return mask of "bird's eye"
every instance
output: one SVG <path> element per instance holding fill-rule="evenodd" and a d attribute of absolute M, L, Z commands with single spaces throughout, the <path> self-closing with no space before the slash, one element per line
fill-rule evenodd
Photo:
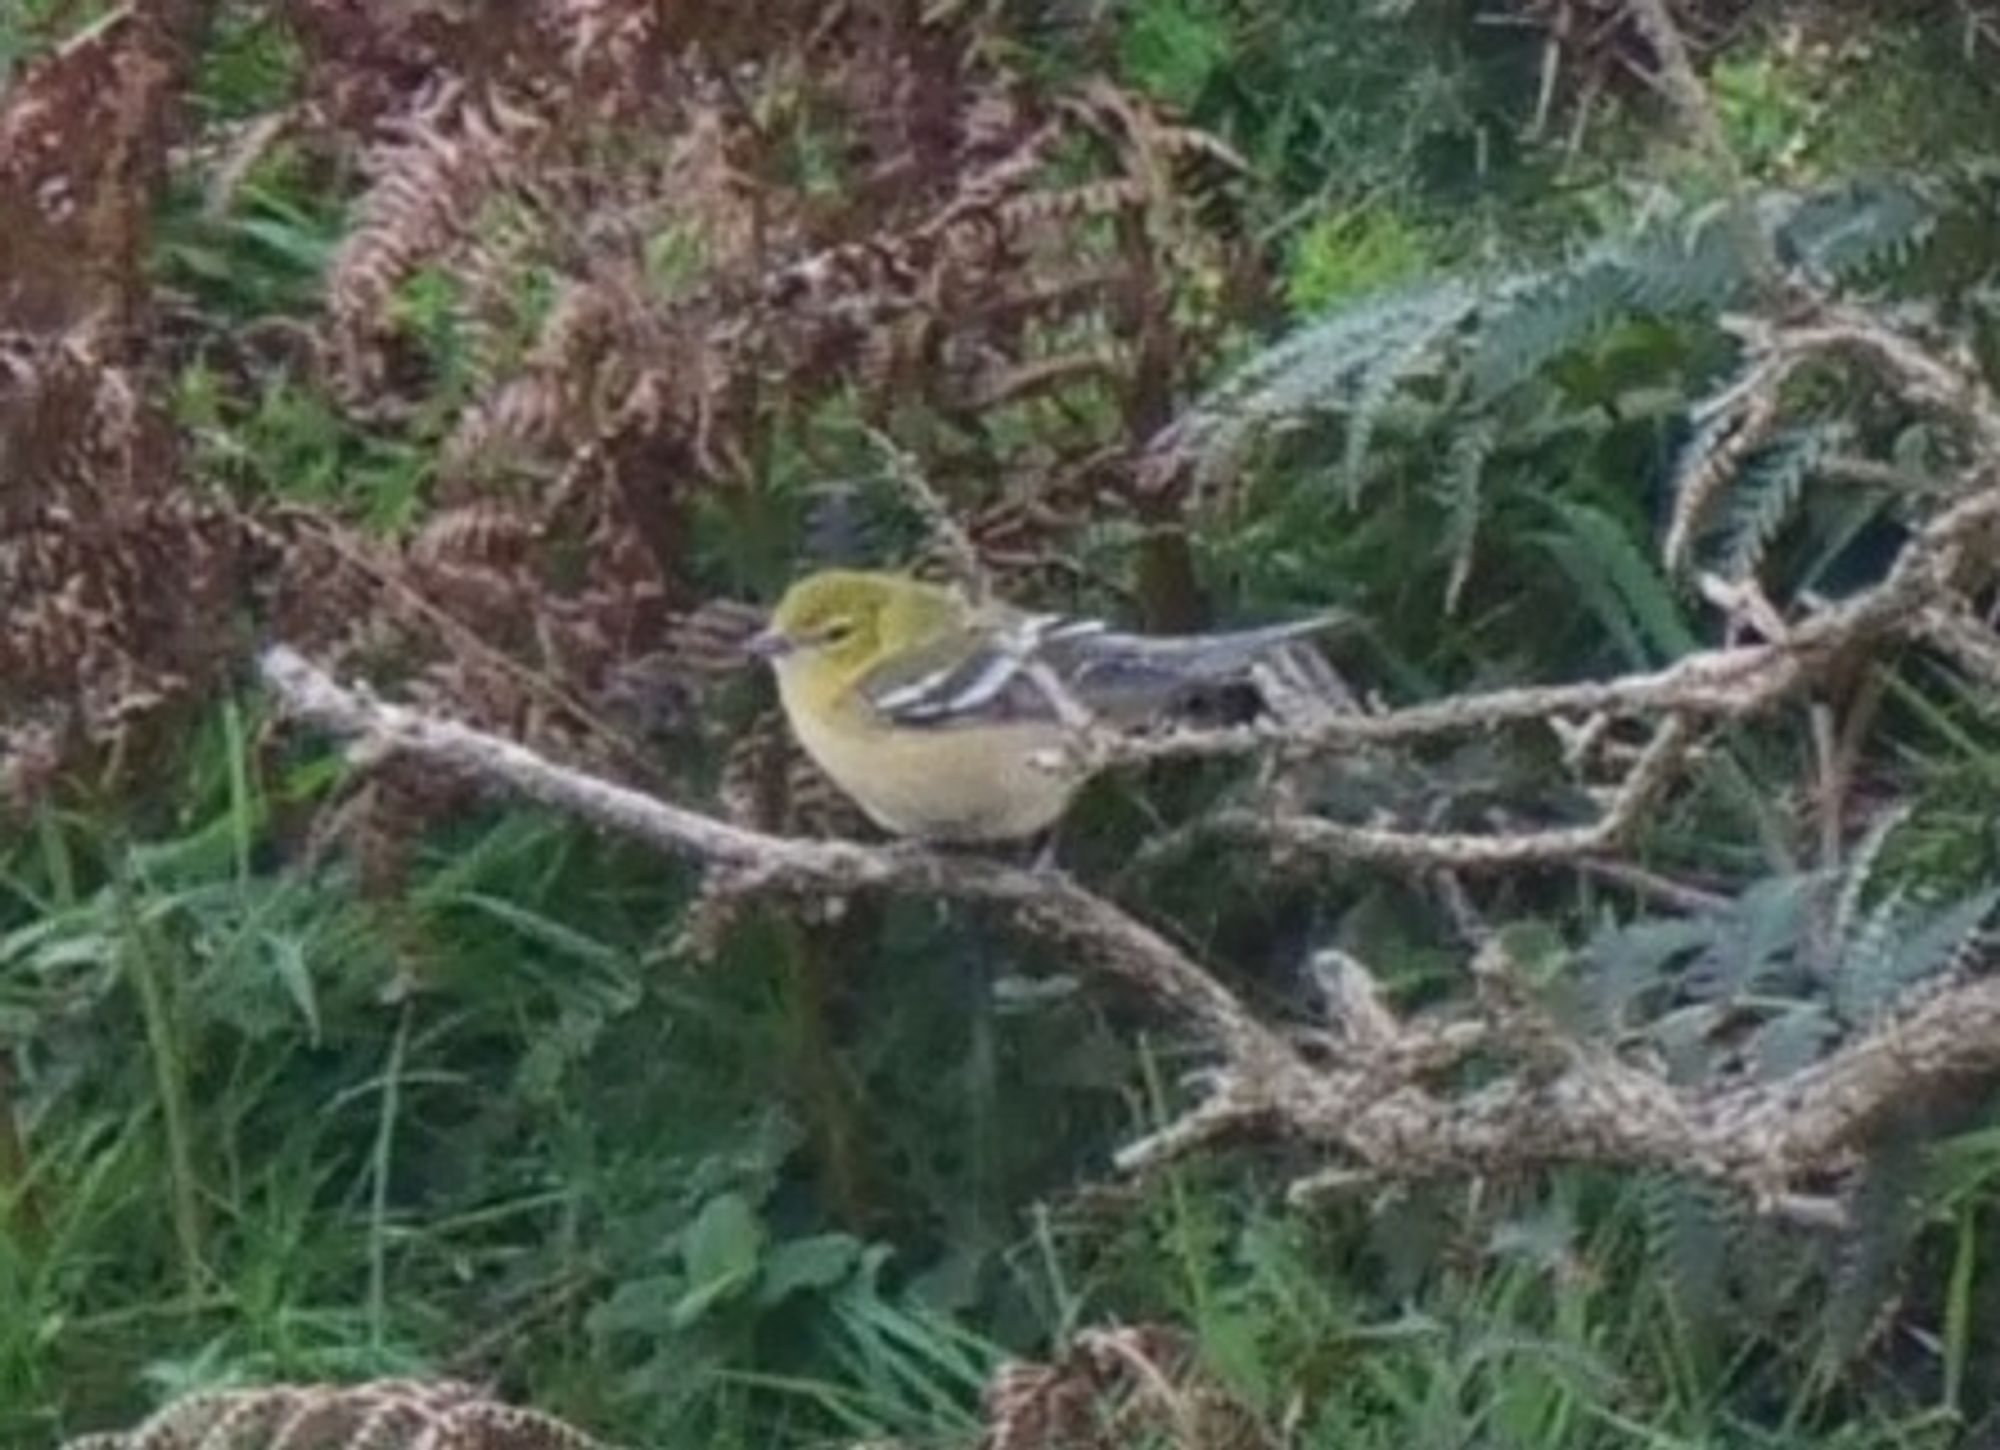
<path fill-rule="evenodd" d="M 854 631 L 853 620 L 843 617 L 830 620 L 820 630 L 820 639 L 823 644 L 838 645 L 851 637 Z"/>

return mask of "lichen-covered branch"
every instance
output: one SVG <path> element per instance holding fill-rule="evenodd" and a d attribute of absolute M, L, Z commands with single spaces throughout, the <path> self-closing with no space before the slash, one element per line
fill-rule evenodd
<path fill-rule="evenodd" d="M 1828 302 L 1785 322 L 1735 318 L 1730 325 L 1768 365 L 1757 370 L 1758 388 L 1775 387 L 1810 359 L 1849 353 L 1866 361 L 1906 406 L 1957 423 L 1972 448 L 1975 464 L 1934 491 L 1948 505 L 1919 526 L 1882 580 L 1844 600 L 1810 610 L 1774 638 L 1699 651 L 1663 668 L 1600 680 L 1465 693 L 1434 702 L 1372 713 L 1326 714 L 1304 723 L 1184 730 L 1102 744 L 1095 755 L 1099 764 L 1270 753 L 1298 757 L 1401 745 L 1566 717 L 1686 717 L 1692 721 L 1742 718 L 1762 711 L 1810 686 L 1828 660 L 1857 646 L 1928 636 L 1936 609 L 1956 610 L 1968 590 L 1994 571 L 1990 538 L 2000 516 L 2000 403 L 1974 370 L 1858 307 Z"/>
<path fill-rule="evenodd" d="M 1580 825 L 1507 833 L 1458 833 L 1414 831 L 1342 824 L 1319 816 L 1298 814 L 1262 814 L 1248 810 L 1221 811 L 1201 822 L 1199 832 L 1261 842 L 1280 862 L 1354 861 L 1416 869 L 1485 870 L 1574 861 L 1623 843 L 1671 779 L 1691 731 L 1681 716 L 1669 716 L 1614 792 L 1611 802 L 1595 820 Z"/>
<path fill-rule="evenodd" d="M 930 895 L 1001 906 L 1021 928 L 1066 950 L 1077 965 L 1106 973 L 1191 1023 L 1218 1057 L 1205 1097 L 1184 1116 L 1120 1154 L 1121 1166 L 1135 1171 L 1256 1128 L 1323 1149 L 1338 1165 L 1299 1184 L 1302 1195 L 1355 1181 L 1509 1170 L 1565 1161 L 1617 1162 L 1689 1172 L 1742 1189 L 1768 1208 L 1784 1210 L 1800 1181 L 1842 1169 L 1854 1144 L 1887 1108 L 1947 1079 L 2000 1067 L 2000 982 L 1975 981 L 1946 990 L 1811 1067 L 1780 1080 L 1718 1090 L 1679 1088 L 1601 1045 L 1573 1040 L 1535 1008 L 1496 938 L 1474 960 L 1475 1008 L 1433 1021 L 1399 1019 L 1361 963 L 1334 955 L 1317 963 L 1327 1010 L 1323 1026 L 1286 1033 L 1259 1020 L 1237 996 L 1158 932 L 1065 876 L 913 847 L 785 838 L 744 829 L 553 762 L 519 744 L 346 689 L 282 646 L 264 656 L 264 674 L 290 716 L 349 737 L 363 760 L 395 756 L 540 801 L 670 854 L 727 865 L 769 891 L 825 894 L 867 890 Z M 1682 735 L 1671 721 L 1640 756 L 1620 801 L 1575 845 L 1597 849 L 1647 798 Z M 1475 1052 L 1506 1069 L 1462 1090 L 1451 1080 Z"/>
<path fill-rule="evenodd" d="M 1387 1180 L 1520 1171 L 1567 1162 L 1606 1163 L 1692 1174 L 1741 1191 L 1763 1210 L 1791 1214 L 1808 1202 L 1817 1222 L 1828 1218 L 1824 1202 L 1795 1191 L 1801 1184 L 1841 1174 L 1885 1114 L 1946 1083 L 2000 1069 L 2000 979 L 1973 979 L 1937 992 L 1808 1067 L 1774 1080 L 1709 1087 L 1682 1087 L 1600 1045 L 1576 1041 L 1537 1012 L 1517 990 L 1482 990 L 1474 1014 L 1405 1021 L 1387 1014 L 1366 968 L 1344 956 L 1337 961 L 1338 1001 L 1329 993 L 1334 1030 L 1318 1040 L 1331 1059 L 1315 1073 L 1309 1091 L 1223 1070 L 1205 1102 L 1120 1155 L 1121 1166 L 1137 1172 L 1252 1128 L 1327 1151 L 1336 1164 L 1294 1183 L 1300 1200 Z M 1473 966 L 1482 982 L 1512 983 L 1515 970 L 1503 947 L 1490 942 Z M 1481 1084 L 1460 1090 L 1451 1079 L 1477 1053 L 1489 1066 Z M 1366 1031 L 1353 1032 L 1356 1001 L 1366 1003 Z"/>
<path fill-rule="evenodd" d="M 722 866 L 741 874 L 737 888 L 822 895 L 869 891 L 927 895 L 990 903 L 1004 908 L 1036 934 L 1065 944 L 1078 959 L 1125 981 L 1158 1002 L 1185 1014 L 1233 1058 L 1260 1063 L 1288 1058 L 1291 1051 L 1216 980 L 1152 929 L 1057 873 L 1021 870 L 978 857 L 942 854 L 903 844 L 881 846 L 774 836 L 737 826 L 564 765 L 505 738 L 376 698 L 366 690 L 345 688 L 290 649 L 279 645 L 262 656 L 262 673 L 289 716 L 350 739 L 364 763 L 396 758 L 545 804 L 674 856 Z"/>

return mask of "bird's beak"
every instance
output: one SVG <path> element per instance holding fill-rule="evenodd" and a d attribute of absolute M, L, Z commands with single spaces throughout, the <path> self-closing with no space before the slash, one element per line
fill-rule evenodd
<path fill-rule="evenodd" d="M 767 628 L 745 640 L 744 649 L 753 658 L 774 661 L 783 657 L 792 651 L 795 642 L 783 632 L 773 628 Z"/>

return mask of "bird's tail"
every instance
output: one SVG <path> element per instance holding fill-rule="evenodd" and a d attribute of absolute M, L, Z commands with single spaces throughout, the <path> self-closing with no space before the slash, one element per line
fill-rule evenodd
<path fill-rule="evenodd" d="M 1136 726 L 1185 709 L 1191 701 L 1219 692 L 1226 693 L 1250 682 L 1252 668 L 1260 663 L 1297 664 L 1283 657 L 1307 653 L 1315 657 L 1305 676 L 1334 678 L 1332 670 L 1304 640 L 1353 621 L 1350 615 L 1330 612 L 1309 618 L 1233 632 L 1185 636 L 1147 636 L 1106 632 L 1088 633 L 1063 642 L 1068 656 L 1062 673 L 1094 710 L 1117 725 Z M 1344 696 L 1344 687 L 1331 693 Z"/>
<path fill-rule="evenodd" d="M 1121 636 L 1114 642 L 1117 648 L 1130 651 L 1134 658 L 1175 672 L 1188 682 L 1217 682 L 1240 678 L 1251 666 L 1280 646 L 1352 625 L 1354 617 L 1342 611 L 1330 611 L 1307 618 L 1237 631 L 1187 636 Z"/>

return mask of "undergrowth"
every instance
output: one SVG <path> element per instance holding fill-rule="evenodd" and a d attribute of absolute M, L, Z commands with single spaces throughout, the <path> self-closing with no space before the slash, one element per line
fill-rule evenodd
<path fill-rule="evenodd" d="M 1387 697 L 1673 662 L 1708 628 L 1686 577 L 1654 562 L 1672 482 L 1722 446 L 1695 417 L 1741 360 L 1715 318 L 1750 295 L 1703 163 L 1663 137 L 1622 28 L 1554 47 L 1531 5 L 1498 27 L 1461 4 L 765 7 L 754 25 L 725 7 L 239 4 L 29 7 L 0 20 L 0 64 L 53 108 L 12 111 L 0 201 L 26 222 L 0 243 L 0 786 L 0 1442 L 47 1447 L 215 1385 L 449 1374 L 634 1446 L 1018 1443 L 1066 1384 L 1111 1399 L 1089 1332 L 1189 1347 L 1176 1392 L 1223 1405 L 1246 1446 L 1971 1445 L 1993 1413 L 1995 1142 L 1985 1093 L 1924 1105 L 1871 1155 L 1848 1229 L 1785 1230 L 1682 1182 L 1579 1170 L 1290 1207 L 1266 1165 L 1221 1158 L 1121 1181 L 1111 1150 L 1172 1115 L 1186 1044 L 963 911 L 908 903 L 741 908 L 717 881 L 441 781 L 367 774 L 270 726 L 240 667 L 250 642 L 282 636 L 432 704 L 771 830 L 847 829 L 729 655 L 749 613 L 808 558 L 893 555 L 919 534 L 898 474 L 921 470 L 1011 588 L 1168 627 L 1341 602 L 1369 621 L 1341 665 Z M 1994 907 L 1996 718 L 1975 686 L 1914 656 L 1853 687 L 1875 724 L 1835 827 L 1788 792 L 1814 758 L 1813 722 L 1723 740 L 1642 844 L 1676 904 L 1587 872 L 1481 884 L 1481 910 L 1545 933 L 1557 1009 L 1695 1076 L 1759 1056 L 1803 1061 L 1910 989 L 1963 969 Z M 1904 305 L 1993 364 L 1993 175 L 1968 140 L 1993 121 L 1990 32 L 1939 50 L 1934 16 L 1734 20 L 1690 3 L 1724 120 L 1788 262 Z M 1228 792 L 1227 772 L 1188 769 L 1104 782 L 1066 833 L 1065 857 L 1235 963 L 1259 1002 L 1298 1004 L 1313 946 L 1355 949 L 1411 1002 L 1451 996 L 1450 930 L 1418 883 L 1361 870 L 1277 884 L 1243 859 L 1132 865 L 1137 845 Z M 1867 578 L 1901 525 L 1897 475 L 1826 486 L 1865 443 L 1912 475 L 1952 461 L 1924 420 L 1860 407 L 1832 373 L 1796 379 L 1689 540 L 1698 565 L 1791 599 Z M 1560 792 L 1551 759 L 1479 741 L 1405 776 L 1341 778 L 1326 789 L 1427 822 L 1492 817 Z M 1004 1404 L 1004 1365 L 1049 1372 Z M 55 154 L 80 207 L 49 206 Z"/>

